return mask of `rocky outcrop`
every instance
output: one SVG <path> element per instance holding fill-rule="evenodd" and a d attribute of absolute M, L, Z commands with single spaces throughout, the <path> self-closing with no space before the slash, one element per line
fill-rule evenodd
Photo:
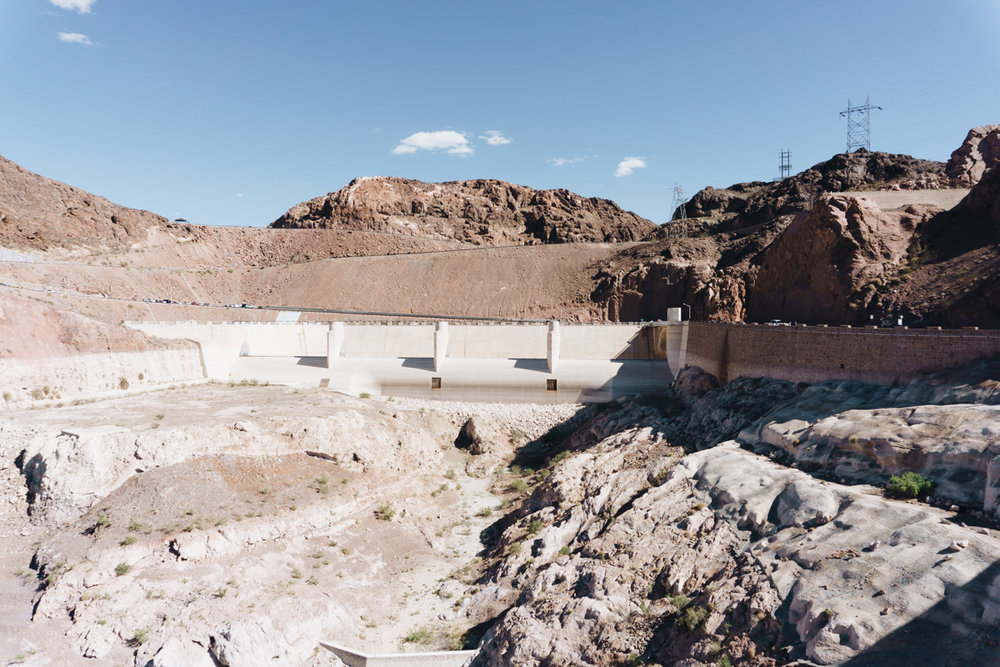
<path fill-rule="evenodd" d="M 560 463 L 535 492 L 522 514 L 503 533 L 494 549 L 507 554 L 474 598 L 470 610 L 510 605 L 484 638 L 477 665 L 618 664 L 655 663 L 697 666 L 714 664 L 777 665 L 804 658 L 816 664 L 836 664 L 853 658 L 924 659 L 932 663 L 953 647 L 897 646 L 892 637 L 918 625 L 926 635 L 941 638 L 954 631 L 957 618 L 967 633 L 996 639 L 1000 604 L 993 563 L 1000 554 L 1000 540 L 989 530 L 986 534 L 948 522 L 949 512 L 881 498 L 873 489 L 822 482 L 727 443 L 680 458 L 663 448 L 655 430 L 636 429 L 618 433 Z M 973 663 L 993 654 L 983 643 L 971 642 L 960 650 Z"/>
<path fill-rule="evenodd" d="M 970 191 L 963 203 L 966 213 L 993 227 L 995 235 L 1000 233 L 1000 168 L 992 168 L 984 174 L 982 178 Z"/>
<path fill-rule="evenodd" d="M 583 242 L 611 242 L 640 240 L 656 228 L 653 223 L 621 208 L 609 200 L 583 197 L 563 189 L 541 191 L 493 179 L 432 183 L 389 177 L 358 178 L 336 192 L 298 204 L 270 225 L 279 228 L 321 228 L 365 230 L 404 235 L 458 240 L 483 245 Z"/>
<path fill-rule="evenodd" d="M 751 309 L 755 318 L 761 320 L 776 318 L 809 323 L 852 323 L 856 320 L 851 297 L 867 282 L 879 278 L 906 258 L 914 226 L 910 217 L 889 216 L 868 200 L 838 195 L 825 195 L 819 198 L 810 212 L 799 216 L 764 254 L 753 290 Z"/>
<path fill-rule="evenodd" d="M 149 226 L 167 224 L 167 220 L 161 216 L 145 211 L 118 206 L 101 197 L 31 172 L 0 156 L 0 246 L 35 249 L 87 247 L 121 248 L 145 240 Z"/>
<path fill-rule="evenodd" d="M 960 187 L 945 171 L 945 165 L 939 162 L 923 160 L 906 155 L 860 150 L 850 153 L 842 153 L 790 177 L 774 183 L 755 182 L 735 184 L 725 189 L 706 188 L 693 196 L 685 205 L 688 218 L 711 216 L 723 218 L 716 226 L 720 229 L 733 229 L 767 223 L 781 216 L 793 214 L 808 209 L 813 201 L 822 194 L 861 190 L 905 190 Z"/>
<path fill-rule="evenodd" d="M 980 181 L 986 171 L 1000 164 L 1000 124 L 976 127 L 970 130 L 962 145 L 953 152 L 946 166 L 945 171 L 956 187 L 971 187 Z"/>

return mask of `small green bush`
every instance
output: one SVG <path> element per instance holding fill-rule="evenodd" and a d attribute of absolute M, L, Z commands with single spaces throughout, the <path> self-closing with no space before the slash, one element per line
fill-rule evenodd
<path fill-rule="evenodd" d="M 115 572 L 117 576 L 122 576 L 126 574 L 132 570 L 132 566 L 124 562 L 120 562 L 115 568 Z"/>
<path fill-rule="evenodd" d="M 684 609 L 678 616 L 677 624 L 688 631 L 694 631 L 704 620 L 708 614 L 708 610 L 699 606 L 691 606 Z"/>
<path fill-rule="evenodd" d="M 893 497 L 902 498 L 916 498 L 928 494 L 934 486 L 934 482 L 918 473 L 907 471 L 898 476 L 894 476 L 890 477 L 889 484 L 887 488 L 887 494 Z"/>
<path fill-rule="evenodd" d="M 323 474 L 316 478 L 311 485 L 316 492 L 322 495 L 329 495 L 329 479 L 327 475 Z"/>
<path fill-rule="evenodd" d="M 683 609 L 690 603 L 690 599 L 682 593 L 676 595 L 669 598 L 670 602 L 679 609 Z"/>
<path fill-rule="evenodd" d="M 431 633 L 425 626 L 412 631 L 404 637 L 403 642 L 406 643 L 425 643 L 431 639 Z"/>
<path fill-rule="evenodd" d="M 543 526 L 543 521 L 539 519 L 535 519 L 530 522 L 528 529 L 528 535 L 534 535 L 538 534 L 541 530 Z"/>
<path fill-rule="evenodd" d="M 130 385 L 128 380 L 124 377 L 120 377 L 119 384 L 120 389 L 124 390 L 128 389 Z"/>
<path fill-rule="evenodd" d="M 525 494 L 528 490 L 526 482 L 522 479 L 516 479 L 511 482 L 511 488 L 516 492 L 520 494 Z"/>
<path fill-rule="evenodd" d="M 392 503 L 386 500 L 375 512 L 375 516 L 382 521 L 391 521 L 395 515 L 396 511 Z"/>
<path fill-rule="evenodd" d="M 138 539 L 133 535 L 128 535 L 120 542 L 121 546 L 127 546 L 135 543 Z"/>

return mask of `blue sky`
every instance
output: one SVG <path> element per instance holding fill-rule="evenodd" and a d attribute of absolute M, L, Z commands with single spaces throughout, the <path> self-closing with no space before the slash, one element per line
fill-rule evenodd
<path fill-rule="evenodd" d="M 393 175 L 432 181 L 495 177 L 538 188 L 564 187 L 586 196 L 606 197 L 658 223 L 668 218 L 675 183 L 691 195 L 700 188 L 776 177 L 780 150 L 790 149 L 795 172 L 845 150 L 846 124 L 838 112 L 868 97 L 885 110 L 872 113 L 872 148 L 945 161 L 972 126 L 1000 122 L 1000 0 L 767 1 L 529 2 L 350 2 L 282 0 L 0 0 L 0 154 L 29 169 L 124 204 L 204 224 L 265 225 L 299 202 L 340 188 L 357 175 Z"/>

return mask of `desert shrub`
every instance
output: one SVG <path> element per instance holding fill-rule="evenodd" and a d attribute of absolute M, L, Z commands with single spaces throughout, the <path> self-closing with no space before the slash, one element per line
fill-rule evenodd
<path fill-rule="evenodd" d="M 133 535 L 128 535 L 120 542 L 121 546 L 127 546 L 135 543 L 138 539 Z"/>
<path fill-rule="evenodd" d="M 511 488 L 516 492 L 520 494 L 524 494 L 529 490 L 525 481 L 521 479 L 516 479 L 511 482 Z"/>
<path fill-rule="evenodd" d="M 127 390 L 128 389 L 130 385 L 128 380 L 124 377 L 120 377 L 119 382 L 119 388 L 123 390 Z"/>
<path fill-rule="evenodd" d="M 686 607 L 679 615 L 676 623 L 688 631 L 692 631 L 702 624 L 708 614 L 708 610 L 699 606 Z"/>
<path fill-rule="evenodd" d="M 316 492 L 322 495 L 327 495 L 329 492 L 329 479 L 327 475 L 323 474 L 313 480 L 311 486 Z"/>
<path fill-rule="evenodd" d="M 362 392 L 359 394 L 359 398 L 363 399 L 367 399 L 371 398 L 371 394 L 368 392 Z"/>
<path fill-rule="evenodd" d="M 528 439 L 528 434 L 520 429 L 516 428 L 509 431 L 509 441 L 512 445 L 517 446 L 522 442 Z"/>
<path fill-rule="evenodd" d="M 907 471 L 898 476 L 891 476 L 889 482 L 887 489 L 887 494 L 893 497 L 902 498 L 916 498 L 930 492 L 934 485 L 933 481 L 918 473 Z"/>
<path fill-rule="evenodd" d="M 132 566 L 124 562 L 120 562 L 115 568 L 115 572 L 117 576 L 122 576 L 126 574 L 132 570 Z"/>
<path fill-rule="evenodd" d="M 408 633 L 403 640 L 404 643 L 425 643 L 429 641 L 431 637 L 431 633 L 426 627 L 422 627 Z"/>
<path fill-rule="evenodd" d="M 690 603 L 690 599 L 682 593 L 676 595 L 669 598 L 670 602 L 679 609 L 683 609 Z"/>
<path fill-rule="evenodd" d="M 534 535 L 538 534 L 541 530 L 543 526 L 543 521 L 539 519 L 535 519 L 530 522 L 527 533 L 530 535 Z"/>
<path fill-rule="evenodd" d="M 148 630 L 145 628 L 141 628 L 136 630 L 133 636 L 129 642 L 130 646 L 136 647 L 145 644 L 148 639 Z"/>
<path fill-rule="evenodd" d="M 391 521 L 397 512 L 391 502 L 385 501 L 375 512 L 375 516 L 382 521 Z"/>

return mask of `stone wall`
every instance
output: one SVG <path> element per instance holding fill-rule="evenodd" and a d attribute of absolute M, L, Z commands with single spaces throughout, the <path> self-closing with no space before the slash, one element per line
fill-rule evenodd
<path fill-rule="evenodd" d="M 893 328 L 889 329 L 809 326 L 778 326 L 692 322 L 687 344 L 686 364 L 703 368 L 725 382 L 741 377 L 769 377 L 791 381 L 814 382 L 835 379 L 850 379 L 884 383 L 911 380 L 926 372 L 956 366 L 979 358 L 1000 355 L 1000 331 L 967 329 L 953 330 Z"/>

